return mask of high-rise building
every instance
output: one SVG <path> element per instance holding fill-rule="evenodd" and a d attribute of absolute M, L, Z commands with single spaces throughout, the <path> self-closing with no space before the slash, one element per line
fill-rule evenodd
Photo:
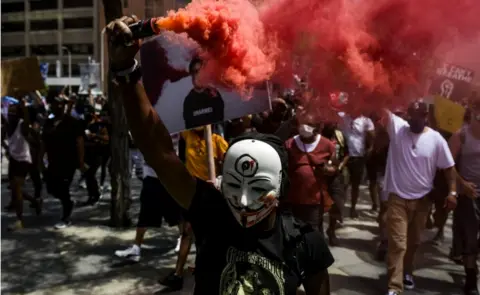
<path fill-rule="evenodd" d="M 102 57 L 101 50 L 107 46 L 102 46 L 102 29 L 105 25 L 105 21 L 102 1 L 98 0 L 1 0 L 1 59 L 38 55 L 40 61 L 50 63 L 47 81 L 48 85 L 80 85 L 80 65 L 93 60 L 101 62 Z M 175 8 L 175 0 L 121 0 L 125 14 L 134 14 L 141 18 L 164 15 L 167 10 Z M 69 77 L 69 68 L 71 69 L 71 77 Z M 69 67 L 69 55 L 71 62 Z"/>

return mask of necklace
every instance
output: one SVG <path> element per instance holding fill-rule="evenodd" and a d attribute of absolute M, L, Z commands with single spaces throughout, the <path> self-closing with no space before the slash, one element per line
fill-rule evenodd
<path fill-rule="evenodd" d="M 418 142 L 420 136 L 419 135 L 416 141 L 414 141 L 414 138 L 411 132 L 409 132 L 410 137 L 412 146 L 411 148 L 414 150 L 416 150 L 417 146 L 417 142 Z"/>

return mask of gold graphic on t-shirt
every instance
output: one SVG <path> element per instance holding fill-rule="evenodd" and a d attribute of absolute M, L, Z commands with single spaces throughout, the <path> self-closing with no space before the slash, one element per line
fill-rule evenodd
<path fill-rule="evenodd" d="M 283 267 L 281 263 L 274 261 L 268 259 L 255 253 L 237 250 L 236 248 L 231 247 L 227 250 L 226 257 L 227 263 L 221 274 L 219 294 L 224 295 L 284 295 L 284 276 Z"/>

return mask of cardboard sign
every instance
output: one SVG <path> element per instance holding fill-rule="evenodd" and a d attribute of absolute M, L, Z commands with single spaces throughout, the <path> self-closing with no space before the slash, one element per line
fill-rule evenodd
<path fill-rule="evenodd" d="M 444 62 L 440 62 L 435 68 L 435 71 L 431 83 L 429 91 L 430 94 L 439 96 L 456 101 L 459 101 L 470 95 L 471 87 L 474 76 L 474 71 L 452 64 Z"/>
<path fill-rule="evenodd" d="M 15 97 L 18 95 L 22 95 L 37 90 L 45 89 L 45 83 L 42 77 L 39 64 L 37 57 L 28 57 L 26 58 L 22 58 L 7 60 L 2 60 L 1 65 L 1 96 L 6 96 L 6 95 Z"/>
<path fill-rule="evenodd" d="M 197 46 L 194 42 L 182 35 L 177 35 L 170 32 L 166 32 L 143 43 L 140 52 L 142 68 L 142 80 L 149 99 L 170 133 L 176 133 L 184 130 L 221 122 L 242 117 L 251 114 L 259 113 L 270 109 L 270 102 L 266 83 L 261 88 L 255 90 L 251 99 L 247 100 L 243 99 L 238 93 L 213 85 L 201 91 L 194 89 L 192 77 L 188 71 L 189 65 Z"/>
<path fill-rule="evenodd" d="M 444 97 L 436 96 L 434 99 L 434 111 L 437 127 L 442 130 L 448 132 L 453 133 L 459 130 L 462 126 L 464 122 L 465 108 L 458 104 Z"/>

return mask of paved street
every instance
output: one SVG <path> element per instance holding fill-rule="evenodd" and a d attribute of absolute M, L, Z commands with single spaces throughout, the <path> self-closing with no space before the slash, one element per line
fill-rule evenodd
<path fill-rule="evenodd" d="M 123 264 L 113 256 L 113 251 L 130 245 L 135 233 L 134 228 L 126 230 L 115 230 L 106 226 L 109 218 L 109 198 L 104 198 L 97 207 L 76 209 L 73 218 L 74 226 L 61 231 L 52 228 L 60 213 L 60 205 L 58 201 L 49 197 L 45 202 L 44 214 L 37 218 L 29 208 L 25 206 L 27 229 L 20 233 L 7 233 L 6 226 L 14 220 L 14 214 L 2 212 L 2 240 L 1 247 L 2 261 L 1 284 L 2 294 L 33 294 L 38 295 L 61 294 L 89 294 L 102 295 L 113 294 L 118 295 L 165 294 L 161 286 L 156 283 L 157 278 L 166 274 L 174 267 L 176 256 L 173 250 L 178 233 L 176 228 L 164 228 L 148 232 L 141 262 L 132 266 Z M 385 286 L 385 265 L 375 261 L 373 255 L 376 243 L 377 227 L 374 216 L 368 211 L 369 205 L 365 203 L 359 205 L 360 213 L 360 220 L 345 219 L 344 227 L 339 230 L 342 246 L 331 249 L 337 262 L 330 270 L 333 295 L 366 295 L 383 294 Z M 446 243 L 440 247 L 434 246 L 427 242 L 435 232 L 425 232 L 425 243 L 418 258 L 417 291 L 404 293 L 409 295 L 418 294 L 426 295 L 443 294 L 454 295 L 461 294 L 462 268 L 451 263 L 447 258 L 451 236 L 450 225 L 446 232 Z M 134 203 L 133 210 L 135 218 L 138 213 L 139 205 L 138 197 L 141 185 L 137 179 L 132 179 Z M 2 206 L 8 202 L 10 196 L 5 182 L 1 187 Z M 86 200 L 86 191 L 76 188 L 72 190 L 76 200 Z M 183 291 L 174 294 L 191 294 L 193 282 L 190 275 Z M 7 171 L 4 163 L 2 171 Z M 27 190 L 31 190 L 30 183 Z"/>

